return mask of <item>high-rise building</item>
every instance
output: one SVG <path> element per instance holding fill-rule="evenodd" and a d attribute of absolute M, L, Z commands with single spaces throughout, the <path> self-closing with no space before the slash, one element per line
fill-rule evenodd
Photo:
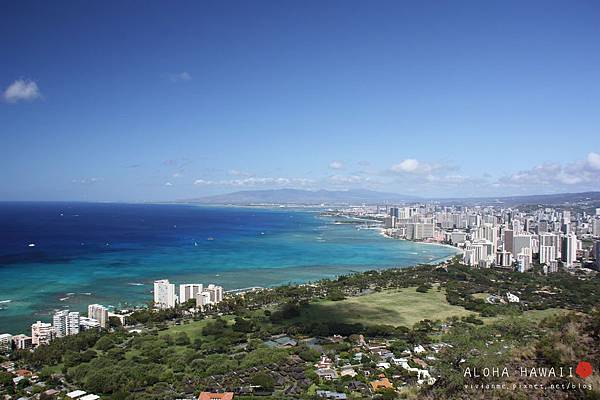
<path fill-rule="evenodd" d="M 566 267 L 572 267 L 576 259 L 577 245 L 577 237 L 573 234 L 570 234 L 563 236 L 562 240 L 561 253 L 561 258 L 563 262 Z"/>
<path fill-rule="evenodd" d="M 539 257 L 540 259 L 540 264 L 548 264 L 552 261 L 556 260 L 557 257 L 556 252 L 556 247 L 554 246 L 540 245 Z"/>
<path fill-rule="evenodd" d="M 223 298 L 223 287 L 212 284 L 209 284 L 206 290 L 210 295 L 210 301 L 215 304 L 221 302 Z"/>
<path fill-rule="evenodd" d="M 596 241 L 593 245 L 593 250 L 595 258 L 595 264 L 596 270 L 600 271 L 600 241 Z"/>
<path fill-rule="evenodd" d="M 28 349 L 32 347 L 32 337 L 23 334 L 20 334 L 13 336 L 13 344 L 16 349 Z"/>
<path fill-rule="evenodd" d="M 197 308 L 198 307 L 202 309 L 207 305 L 216 304 L 222 301 L 223 297 L 223 287 L 212 284 L 209 284 L 204 291 L 195 294 Z"/>
<path fill-rule="evenodd" d="M 80 316 L 79 312 L 70 312 L 67 310 L 63 310 L 55 313 L 53 317 L 53 325 L 56 337 L 60 337 L 78 334 L 80 330 L 79 322 Z"/>
<path fill-rule="evenodd" d="M 507 251 L 498 251 L 496 254 L 496 266 L 503 267 L 511 267 L 513 263 L 513 258 L 511 253 Z"/>
<path fill-rule="evenodd" d="M 591 232 L 592 230 L 592 235 L 596 237 L 600 237 L 600 219 L 594 219 L 592 223 L 592 227 Z"/>
<path fill-rule="evenodd" d="M 88 317 L 97 320 L 101 328 L 106 328 L 108 324 L 108 308 L 105 307 L 99 304 L 89 304 L 88 307 Z"/>
<path fill-rule="evenodd" d="M 177 302 L 177 297 L 175 291 L 175 285 L 171 283 L 166 279 L 154 281 L 154 302 L 156 307 L 161 309 L 168 308 L 174 308 Z"/>
<path fill-rule="evenodd" d="M 44 323 L 40 321 L 35 322 L 37 323 L 32 324 L 31 329 L 32 345 L 36 346 L 45 344 L 49 344 L 55 337 L 55 332 L 51 323 Z"/>
<path fill-rule="evenodd" d="M 525 272 L 530 269 L 531 265 L 531 249 L 526 247 L 522 248 L 521 252 L 517 254 L 516 258 L 517 266 L 519 272 Z"/>
<path fill-rule="evenodd" d="M 197 294 L 203 292 L 203 284 L 181 284 L 179 287 L 180 291 L 179 298 L 179 303 L 183 303 L 191 299 L 195 299 Z"/>
<path fill-rule="evenodd" d="M 205 306 L 211 304 L 210 297 L 210 293 L 206 291 L 202 291 L 204 292 L 197 293 L 196 296 L 196 307 L 201 309 L 202 310 L 203 310 Z"/>
<path fill-rule="evenodd" d="M 7 334 L 0 334 L 0 353 L 6 353 L 12 351 L 13 337 L 11 334 L 5 333 Z"/>
<path fill-rule="evenodd" d="M 504 232 L 504 250 L 514 254 L 513 249 L 513 240 L 514 234 L 513 230 L 509 229 L 505 229 Z"/>
<path fill-rule="evenodd" d="M 517 256 L 520 254 L 529 254 L 529 258 L 528 262 L 531 263 L 532 261 L 531 257 L 532 253 L 532 235 L 525 234 L 521 235 L 513 235 L 513 254 Z M 523 249 L 528 249 L 528 251 L 524 252 Z"/>

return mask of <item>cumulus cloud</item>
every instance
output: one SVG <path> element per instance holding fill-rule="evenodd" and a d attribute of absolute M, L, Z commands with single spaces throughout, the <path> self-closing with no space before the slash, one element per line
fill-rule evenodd
<path fill-rule="evenodd" d="M 188 81 L 192 80 L 192 75 L 185 71 L 181 72 L 172 74 L 169 74 L 169 80 L 174 83 Z"/>
<path fill-rule="evenodd" d="M 587 164 L 591 169 L 596 170 L 600 170 L 600 154 L 594 152 L 590 152 L 586 158 Z"/>
<path fill-rule="evenodd" d="M 585 159 L 563 165 L 557 162 L 549 162 L 541 164 L 527 170 L 522 170 L 512 174 L 501 177 L 497 182 L 498 186 L 529 187 L 546 186 L 555 189 L 597 189 L 600 185 L 600 154 L 594 152 L 590 152 Z"/>
<path fill-rule="evenodd" d="M 425 175 L 442 172 L 446 173 L 457 170 L 458 167 L 450 163 L 445 162 L 443 163 L 436 163 L 420 161 L 413 158 L 407 158 L 398 163 L 391 166 L 390 171 L 397 174 L 414 174 Z"/>
<path fill-rule="evenodd" d="M 32 81 L 33 80 L 18 79 L 11 84 L 4 90 L 3 94 L 3 98 L 6 102 L 11 103 L 16 103 L 22 101 L 30 101 L 41 98 L 41 93 L 36 82 Z"/>
<path fill-rule="evenodd" d="M 392 166 L 391 169 L 394 172 L 404 172 L 411 173 L 416 172 L 421 164 L 420 164 L 418 160 L 414 159 L 404 159 L 399 163 Z"/>
<path fill-rule="evenodd" d="M 344 168 L 344 166 L 343 162 L 339 161 L 332 161 L 329 165 L 330 168 L 335 170 L 339 170 Z"/>

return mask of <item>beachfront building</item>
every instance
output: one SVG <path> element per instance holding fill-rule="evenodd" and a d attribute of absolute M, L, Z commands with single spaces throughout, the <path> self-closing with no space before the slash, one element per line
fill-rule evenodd
<path fill-rule="evenodd" d="M 18 334 L 18 335 L 13 336 L 13 346 L 17 349 L 28 349 L 32 347 L 32 338 L 33 337 L 22 334 Z"/>
<path fill-rule="evenodd" d="M 167 279 L 160 280 L 154 281 L 154 301 L 155 307 L 162 309 L 171 308 L 175 307 L 177 300 L 177 296 L 175 292 L 175 285 L 171 283 Z"/>
<path fill-rule="evenodd" d="M 91 329 L 96 329 L 101 328 L 100 322 L 97 320 L 93 318 L 85 317 L 80 317 L 79 320 L 79 326 L 81 331 Z"/>
<path fill-rule="evenodd" d="M 13 335 L 7 333 L 5 334 L 0 334 L 0 353 L 6 353 L 12 350 Z"/>
<path fill-rule="evenodd" d="M 204 309 L 205 306 L 210 305 L 217 304 L 223 300 L 223 287 L 212 284 L 209 284 L 204 291 L 197 293 L 195 297 L 196 299 L 196 306 L 201 309 Z"/>
<path fill-rule="evenodd" d="M 63 310 L 54 314 L 53 319 L 53 325 L 56 337 L 61 337 L 78 334 L 80 330 L 80 316 L 79 312 L 69 312 L 69 310 Z"/>
<path fill-rule="evenodd" d="M 179 302 L 184 303 L 191 299 L 196 299 L 196 294 L 203 292 L 203 284 L 180 284 L 179 289 Z"/>
<path fill-rule="evenodd" d="M 209 284 L 206 290 L 209 294 L 210 298 L 210 301 L 214 304 L 221 302 L 223 299 L 223 287 L 212 284 Z"/>
<path fill-rule="evenodd" d="M 48 323 L 44 323 L 40 321 L 35 322 L 37 323 L 32 324 L 31 329 L 32 334 L 31 335 L 32 341 L 32 345 L 36 346 L 44 344 L 49 344 L 53 340 L 55 336 L 55 332 L 52 324 Z"/>
<path fill-rule="evenodd" d="M 88 318 L 96 320 L 101 328 L 106 328 L 108 324 L 108 308 L 105 307 L 99 304 L 92 304 L 88 306 Z"/>

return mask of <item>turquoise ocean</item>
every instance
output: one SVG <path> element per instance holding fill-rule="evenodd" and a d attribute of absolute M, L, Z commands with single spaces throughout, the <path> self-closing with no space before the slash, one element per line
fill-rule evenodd
<path fill-rule="evenodd" d="M 227 290 L 256 286 L 266 287 L 280 284 L 305 282 L 373 269 L 410 266 L 420 263 L 436 263 L 455 254 L 454 250 L 446 247 L 385 238 L 375 229 L 358 229 L 354 224 L 338 224 L 334 218 L 319 216 L 319 210 L 228 207 L 210 207 L 190 205 L 26 202 L 0 203 L 0 333 L 28 333 L 30 324 L 38 320 L 49 322 L 54 311 L 60 309 L 85 311 L 88 304 L 97 303 L 121 308 L 146 304 L 152 300 L 152 280 L 167 278 L 175 283 L 213 283 L 221 285 Z"/>

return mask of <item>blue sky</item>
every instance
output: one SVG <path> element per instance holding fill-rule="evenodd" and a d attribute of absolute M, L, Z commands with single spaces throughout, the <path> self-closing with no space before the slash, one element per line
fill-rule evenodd
<path fill-rule="evenodd" d="M 2 200 L 84 200 L 117 201 L 171 200 L 248 189 L 288 187 L 341 189 L 362 188 L 427 196 L 462 196 L 600 190 L 600 3 L 593 1 L 459 1 L 391 2 L 313 1 L 41 2 L 22 1 L 3 3 L 0 30 L 0 133 Z"/>

